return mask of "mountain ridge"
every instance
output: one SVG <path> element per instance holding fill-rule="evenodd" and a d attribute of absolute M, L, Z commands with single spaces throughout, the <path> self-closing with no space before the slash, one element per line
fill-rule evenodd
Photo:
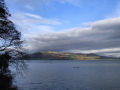
<path fill-rule="evenodd" d="M 102 56 L 92 53 L 87 54 L 79 53 L 75 53 L 63 52 L 59 52 L 50 51 L 46 52 L 40 52 L 29 54 L 24 55 L 21 59 L 30 60 L 89 60 L 104 59 L 115 59 L 117 58 L 110 57 Z"/>

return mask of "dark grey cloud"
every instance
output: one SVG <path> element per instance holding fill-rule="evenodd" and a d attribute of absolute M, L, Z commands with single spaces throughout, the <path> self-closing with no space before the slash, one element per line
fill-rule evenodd
<path fill-rule="evenodd" d="M 63 31 L 59 32 L 52 32 L 44 34 L 39 34 L 34 37 L 31 36 L 31 39 L 26 42 L 27 46 L 26 48 L 30 50 L 31 51 L 35 52 L 44 51 L 76 51 L 76 50 L 81 52 L 83 51 L 98 50 L 97 53 L 101 52 L 101 48 L 104 53 L 106 50 L 106 48 L 109 48 L 111 49 L 106 51 L 110 52 L 108 51 L 112 52 L 112 50 L 111 48 L 120 48 L 120 18 L 112 18 L 114 19 L 109 19 L 98 21 L 91 23 L 91 27 L 89 28 L 79 28 L 68 30 Z"/>

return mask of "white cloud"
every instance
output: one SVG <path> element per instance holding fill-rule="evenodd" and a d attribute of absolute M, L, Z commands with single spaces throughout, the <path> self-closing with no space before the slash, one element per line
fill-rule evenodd
<path fill-rule="evenodd" d="M 25 8 L 32 10 L 34 10 L 34 8 L 30 5 L 25 5 Z"/>
<path fill-rule="evenodd" d="M 43 6 L 55 5 L 54 4 L 54 3 L 58 2 L 56 3 L 66 4 L 70 4 L 74 6 L 80 6 L 80 2 L 81 4 L 82 0 L 11 0 L 13 1 L 9 0 L 6 0 L 6 2 L 8 2 L 10 4 L 19 4 L 19 7 L 23 7 L 23 6 L 28 9 L 34 10 L 35 8 L 38 9 L 37 7 L 39 7 L 39 8 Z"/>
<path fill-rule="evenodd" d="M 93 50 L 95 49 L 89 50 L 69 50 L 71 51 L 68 50 L 67 52 L 80 53 L 86 53 L 84 54 L 94 53 L 106 56 L 119 57 L 120 57 L 120 47 L 118 48 L 111 48 L 99 49 Z"/>
<path fill-rule="evenodd" d="M 41 16 L 29 13 L 25 13 L 23 14 L 29 17 L 38 19 L 42 19 L 42 17 Z"/>
<path fill-rule="evenodd" d="M 34 23 L 39 24 L 45 24 L 54 25 L 58 25 L 63 24 L 57 19 L 52 19 L 44 18 L 38 15 L 29 13 L 18 13 L 23 16 L 22 17 L 26 18 L 23 20 L 30 23 L 33 23 L 36 24 Z M 17 14 L 16 13 L 16 15 L 17 15 Z M 18 16 L 18 18 L 19 18 L 19 17 Z"/>
<path fill-rule="evenodd" d="M 114 17 L 118 17 L 119 16 L 120 18 L 120 1 L 119 1 L 116 7 L 115 11 L 113 15 Z"/>
<path fill-rule="evenodd" d="M 50 19 L 44 18 L 38 15 L 29 13 L 16 13 L 12 15 L 11 19 L 16 25 L 19 31 L 20 30 L 21 31 L 24 38 L 34 37 L 36 34 L 49 32 L 53 32 L 54 28 L 53 26 L 58 25 L 62 24 L 61 23 L 59 20 L 55 19 Z"/>
<path fill-rule="evenodd" d="M 120 57 L 120 53 L 104 53 L 105 56 L 117 57 Z"/>
<path fill-rule="evenodd" d="M 55 1 L 60 1 L 58 2 L 65 4 L 63 3 L 67 3 L 75 6 L 80 6 L 80 2 L 81 4 L 82 0 L 57 0 Z"/>
<path fill-rule="evenodd" d="M 119 51 L 120 53 L 120 48 L 107 48 L 103 49 L 91 50 L 82 51 L 78 50 L 72 52 L 76 52 L 89 53 L 101 53 L 110 52 L 114 52 Z"/>
<path fill-rule="evenodd" d="M 118 1 L 113 11 L 109 13 L 106 17 L 107 18 L 113 18 L 120 17 L 120 1 Z"/>

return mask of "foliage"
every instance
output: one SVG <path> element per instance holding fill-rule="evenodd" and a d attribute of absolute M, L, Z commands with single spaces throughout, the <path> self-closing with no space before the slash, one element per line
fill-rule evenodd
<path fill-rule="evenodd" d="M 8 8 L 7 8 L 4 0 L 0 0 L 0 90 L 17 90 L 17 87 L 13 87 L 12 83 L 13 81 L 13 75 L 12 77 L 11 73 L 9 69 L 9 66 L 14 63 L 14 64 L 19 70 L 19 66 L 21 69 L 22 67 L 24 64 L 24 63 L 18 60 L 15 60 L 15 58 L 22 55 L 22 52 L 20 50 L 22 42 L 20 36 L 21 38 L 21 33 L 17 30 L 16 29 L 14 23 L 10 20 L 9 19 L 10 15 L 11 16 L 9 13 Z"/>
<path fill-rule="evenodd" d="M 1 71 L 5 71 L 5 69 L 7 70 L 9 65 L 11 64 L 9 63 L 14 63 L 18 65 L 19 67 L 19 65 L 17 64 L 21 64 L 21 62 L 19 63 L 19 61 L 14 59 L 16 59 L 16 58 L 21 56 L 23 53 L 21 51 L 22 42 L 21 39 L 21 34 L 16 28 L 14 24 L 10 19 L 9 21 L 9 17 L 11 16 L 9 13 L 8 8 L 7 8 L 4 0 L 0 0 L 0 69 Z"/>
<path fill-rule="evenodd" d="M 4 0 L 0 0 L 0 51 L 2 52 L 7 51 L 11 52 L 10 51 L 14 49 L 17 50 L 21 45 L 22 41 L 20 41 L 21 33 L 17 30 L 16 29 L 14 23 L 8 19 L 11 15 L 9 13 L 8 9 L 5 4 Z"/>

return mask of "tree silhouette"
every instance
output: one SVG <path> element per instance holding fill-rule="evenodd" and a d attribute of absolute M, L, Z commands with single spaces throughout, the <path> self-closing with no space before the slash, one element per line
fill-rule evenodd
<path fill-rule="evenodd" d="M 8 8 L 7 8 L 4 0 L 0 0 L 0 54 L 3 53 L 11 54 L 11 57 L 14 53 L 17 57 L 17 55 L 19 52 L 18 48 L 19 49 L 21 47 L 22 41 L 20 40 L 21 34 L 18 30 L 17 31 L 14 24 L 11 20 L 7 19 L 11 16 L 9 13 Z"/>
<path fill-rule="evenodd" d="M 14 50 L 18 48 L 19 46 L 20 48 L 21 42 L 20 40 L 21 34 L 18 30 L 16 30 L 14 23 L 7 18 L 11 16 L 9 13 L 8 9 L 5 4 L 4 0 L 0 0 L 0 51 L 4 52 L 5 51 L 9 51 L 14 49 Z"/>
<path fill-rule="evenodd" d="M 17 30 L 16 29 L 14 24 L 10 19 L 9 21 L 9 16 L 10 18 L 11 14 L 9 14 L 8 8 L 7 8 L 4 0 L 0 0 L 0 90 L 17 90 L 17 88 L 13 87 L 12 84 L 12 78 L 13 78 L 9 69 L 9 67 L 10 63 L 14 63 L 17 61 L 13 59 L 10 58 L 14 57 L 15 54 L 16 56 L 21 53 L 20 52 L 19 50 L 21 46 L 22 42 L 20 36 L 21 38 L 21 33 Z"/>

